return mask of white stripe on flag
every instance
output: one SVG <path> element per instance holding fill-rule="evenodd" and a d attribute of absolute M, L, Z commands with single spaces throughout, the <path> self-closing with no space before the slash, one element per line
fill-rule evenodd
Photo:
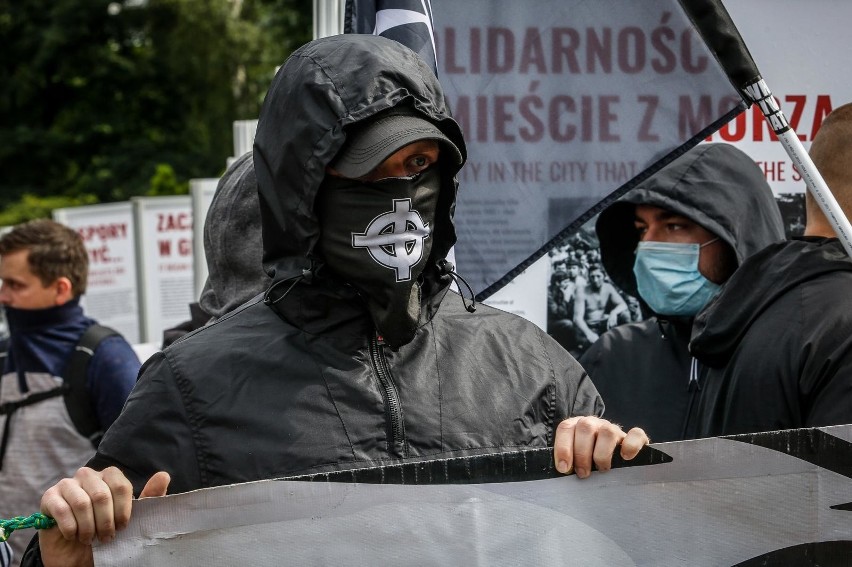
<path fill-rule="evenodd" d="M 432 51 L 436 58 L 435 63 L 437 68 L 437 60 L 433 27 L 424 1 L 423 6 L 424 13 L 420 13 L 412 10 L 396 9 L 381 9 L 376 12 L 376 26 L 372 35 L 380 35 L 384 32 L 395 27 L 402 26 L 414 23 L 425 23 L 428 29 L 432 47 Z"/>

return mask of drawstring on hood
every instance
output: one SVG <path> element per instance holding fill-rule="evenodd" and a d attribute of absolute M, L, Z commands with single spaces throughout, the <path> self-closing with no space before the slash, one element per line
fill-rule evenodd
<path fill-rule="evenodd" d="M 439 275 L 448 275 L 455 281 L 460 293 L 464 307 L 470 313 L 474 313 L 476 310 L 476 304 L 475 295 L 471 287 L 465 279 L 455 271 L 455 265 L 444 258 L 438 262 Z M 461 287 L 458 285 L 460 280 L 467 289 L 470 296 L 470 304 L 467 303 L 468 299 L 461 292 Z"/>
<path fill-rule="evenodd" d="M 314 273 L 312 269 L 304 269 L 302 273 L 287 279 L 277 281 L 270 286 L 265 292 L 263 296 L 263 303 L 269 306 L 273 306 L 277 304 L 282 300 L 294 289 L 296 285 L 302 282 L 309 284 L 313 281 Z M 287 283 L 291 284 L 284 292 L 276 298 L 272 299 L 273 294 L 277 288 Z"/>

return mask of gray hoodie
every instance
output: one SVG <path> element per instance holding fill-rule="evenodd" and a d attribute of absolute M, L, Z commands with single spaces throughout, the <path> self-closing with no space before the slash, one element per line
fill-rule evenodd
<path fill-rule="evenodd" d="M 201 308 L 215 320 L 265 290 L 272 281 L 262 269 L 262 244 L 260 214 L 256 179 L 251 152 L 238 158 L 225 173 L 218 185 L 207 214 L 204 229 L 204 247 L 208 271 L 208 277 L 199 300 Z"/>
<path fill-rule="evenodd" d="M 247 153 L 237 159 L 227 170 L 220 180 L 207 213 L 204 226 L 204 245 L 208 276 L 198 302 L 189 305 L 191 319 L 163 331 L 163 349 L 189 333 L 223 316 L 237 307 L 266 290 L 272 281 L 262 268 L 262 244 L 260 215 L 256 180 L 251 153 Z"/>

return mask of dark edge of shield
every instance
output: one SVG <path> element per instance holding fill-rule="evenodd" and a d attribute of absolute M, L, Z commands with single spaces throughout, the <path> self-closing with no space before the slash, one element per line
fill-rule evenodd
<path fill-rule="evenodd" d="M 517 451 L 414 461 L 408 460 L 391 462 L 347 469 L 290 476 L 275 480 L 377 484 L 437 485 L 460 484 L 480 484 L 534 481 L 567 476 L 555 471 L 552 447 Z M 616 451 L 612 460 L 612 469 L 661 464 L 671 462 L 672 457 L 656 448 L 645 446 L 633 460 L 626 461 Z"/>
<path fill-rule="evenodd" d="M 732 567 L 788 567 L 793 566 L 834 567 L 847 567 L 852 564 L 852 541 L 845 540 L 802 543 L 766 553 L 737 564 Z"/>
<path fill-rule="evenodd" d="M 737 441 L 758 446 L 780 452 L 802 460 L 830 471 L 852 479 L 852 443 L 832 435 L 818 428 L 808 428 L 724 436 L 720 438 Z"/>
<path fill-rule="evenodd" d="M 727 436 L 721 438 L 747 443 L 786 454 L 848 478 L 852 479 L 852 443 L 832 435 L 820 429 L 812 428 Z M 852 511 L 852 503 L 844 503 L 831 506 L 831 510 Z"/>

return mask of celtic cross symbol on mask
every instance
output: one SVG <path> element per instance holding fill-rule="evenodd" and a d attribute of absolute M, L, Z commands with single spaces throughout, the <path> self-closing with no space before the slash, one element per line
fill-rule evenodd
<path fill-rule="evenodd" d="M 393 199 L 393 210 L 379 215 L 372 220 L 364 233 L 352 233 L 352 245 L 356 248 L 366 248 L 373 259 L 381 265 L 394 270 L 397 282 L 408 281 L 411 277 L 411 270 L 422 258 L 425 240 L 431 233 L 429 225 L 424 223 L 419 212 L 411 209 L 411 199 Z"/>

